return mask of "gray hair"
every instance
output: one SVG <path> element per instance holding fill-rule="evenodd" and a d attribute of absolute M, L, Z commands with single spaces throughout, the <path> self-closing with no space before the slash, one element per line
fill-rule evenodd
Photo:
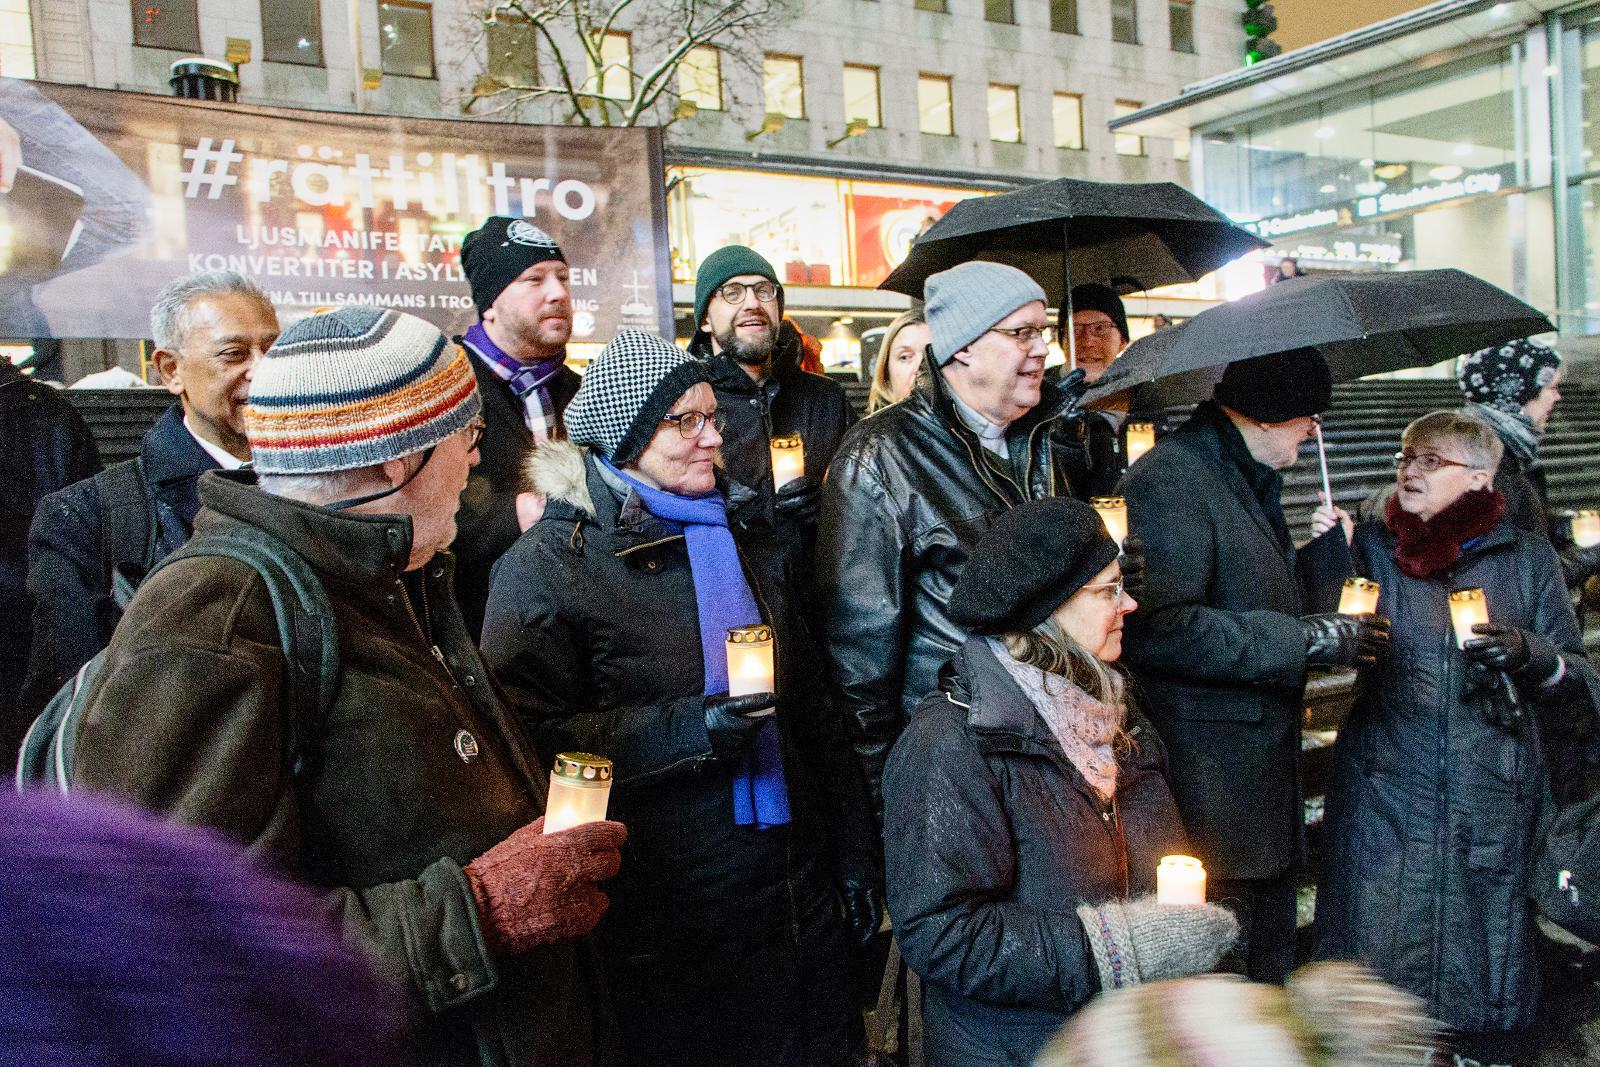
<path fill-rule="evenodd" d="M 1503 458 L 1504 444 L 1496 431 L 1482 419 L 1458 410 L 1441 410 L 1428 413 L 1411 422 L 1404 430 L 1401 443 L 1402 449 L 1411 449 L 1421 443 L 1448 440 L 1459 444 L 1467 460 L 1472 466 L 1494 473 Z"/>
<path fill-rule="evenodd" d="M 313 504 L 322 505 L 348 499 L 374 491 L 383 486 L 381 466 L 368 466 L 344 470 L 307 474 L 258 474 L 257 485 L 266 494 Z"/>
<path fill-rule="evenodd" d="M 1002 634 L 1001 641 L 1012 658 L 1019 662 L 1062 677 L 1094 699 L 1116 709 L 1119 718 L 1112 748 L 1120 755 L 1137 750 L 1137 746 L 1127 729 L 1127 684 L 1119 669 L 1101 659 L 1069 635 L 1053 617 L 1049 617 L 1028 632 L 1015 631 Z"/>
<path fill-rule="evenodd" d="M 240 274 L 230 271 L 197 272 L 178 278 L 164 286 L 156 296 L 151 312 L 151 334 L 156 347 L 170 351 L 180 351 L 190 327 L 190 305 L 198 298 L 219 295 L 237 295 L 256 301 L 276 318 L 276 311 L 264 291 Z"/>

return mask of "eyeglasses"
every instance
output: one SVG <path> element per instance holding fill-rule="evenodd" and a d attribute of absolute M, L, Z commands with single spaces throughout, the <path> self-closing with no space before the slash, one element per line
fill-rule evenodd
<path fill-rule="evenodd" d="M 1031 348 L 1033 344 L 1043 338 L 1047 329 L 1031 325 L 1011 328 L 992 327 L 989 332 L 1001 334 L 1008 336 L 1025 348 Z"/>
<path fill-rule="evenodd" d="M 1114 604 L 1120 602 L 1124 594 L 1124 580 L 1120 578 L 1111 582 L 1092 584 L 1083 586 L 1081 590 L 1099 593 L 1106 600 Z"/>
<path fill-rule="evenodd" d="M 663 422 L 676 425 L 681 436 L 687 439 L 692 439 L 699 436 L 708 422 L 720 433 L 725 424 L 725 416 L 721 411 L 708 414 L 696 410 L 675 414 L 668 413 L 661 418 Z"/>
<path fill-rule="evenodd" d="M 464 428 L 468 435 L 467 442 L 469 452 L 479 447 L 486 430 L 486 421 L 481 417 L 474 417 Z"/>
<path fill-rule="evenodd" d="M 764 303 L 770 303 L 776 300 L 779 290 L 779 286 L 770 281 L 762 281 L 752 284 L 729 282 L 720 287 L 717 292 L 723 300 L 732 305 L 739 305 L 743 303 L 747 291 L 753 291 L 758 301 Z"/>
<path fill-rule="evenodd" d="M 1472 470 L 1484 469 L 1472 464 L 1451 460 L 1434 453 L 1401 451 L 1393 456 L 1396 471 L 1403 471 L 1413 464 L 1424 473 L 1432 473 L 1444 467 L 1460 467 Z"/>
<path fill-rule="evenodd" d="M 1108 339 L 1121 333 L 1114 322 L 1096 322 L 1073 326 L 1073 332 L 1076 337 L 1090 337 L 1098 340 Z"/>

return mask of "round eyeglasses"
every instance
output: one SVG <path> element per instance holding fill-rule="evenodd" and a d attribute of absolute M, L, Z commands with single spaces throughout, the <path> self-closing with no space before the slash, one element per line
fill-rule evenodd
<path fill-rule="evenodd" d="M 692 439 L 698 437 L 708 422 L 719 434 L 725 425 L 726 417 L 722 412 L 707 413 L 696 411 L 688 411 L 681 413 L 664 415 L 661 421 L 676 425 L 681 436 L 687 439 Z"/>
<path fill-rule="evenodd" d="M 750 284 L 735 282 L 727 282 L 716 291 L 723 300 L 732 305 L 742 304 L 747 291 L 753 291 L 758 301 L 764 303 L 770 303 L 776 300 L 780 288 L 770 280 Z"/>

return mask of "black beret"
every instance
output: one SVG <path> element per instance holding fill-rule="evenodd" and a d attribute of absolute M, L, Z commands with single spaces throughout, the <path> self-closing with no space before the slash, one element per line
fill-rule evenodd
<path fill-rule="evenodd" d="M 1326 361 L 1316 349 L 1306 347 L 1229 363 L 1214 393 L 1216 402 L 1260 423 L 1277 423 L 1325 412 L 1331 404 L 1331 375 Z"/>
<path fill-rule="evenodd" d="M 1071 498 L 1051 498 L 1030 502 L 1001 514 L 979 541 L 953 589 L 948 606 L 952 620 L 978 634 L 1031 631 L 1118 557 L 1119 549 L 1096 511 L 1086 504 Z"/>

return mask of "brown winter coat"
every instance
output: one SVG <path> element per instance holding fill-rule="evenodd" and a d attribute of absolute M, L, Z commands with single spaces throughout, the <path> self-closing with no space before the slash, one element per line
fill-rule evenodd
<path fill-rule="evenodd" d="M 202 557 L 176 560 L 145 582 L 120 623 L 89 701 L 77 749 L 76 787 L 121 796 L 185 822 L 215 827 L 298 878 L 325 889 L 329 916 L 408 992 L 419 1021 L 420 1061 L 429 1064 L 587 1064 L 604 1026 L 597 972 L 587 941 L 544 946 L 514 961 L 491 956 L 461 867 L 541 813 L 545 799 L 538 767 L 516 723 L 506 714 L 453 604 L 450 555 L 436 556 L 415 578 L 412 595 L 401 581 L 412 539 L 408 517 L 343 514 L 277 497 L 213 472 L 203 477 L 196 537 L 240 524 L 270 533 L 299 551 L 322 580 L 337 618 L 342 673 L 328 721 L 312 728 L 305 771 L 296 783 L 284 780 L 284 660 L 270 600 L 253 569 L 229 559 Z M 457 754 L 462 732 L 475 738 L 478 753 L 469 760 Z"/>

